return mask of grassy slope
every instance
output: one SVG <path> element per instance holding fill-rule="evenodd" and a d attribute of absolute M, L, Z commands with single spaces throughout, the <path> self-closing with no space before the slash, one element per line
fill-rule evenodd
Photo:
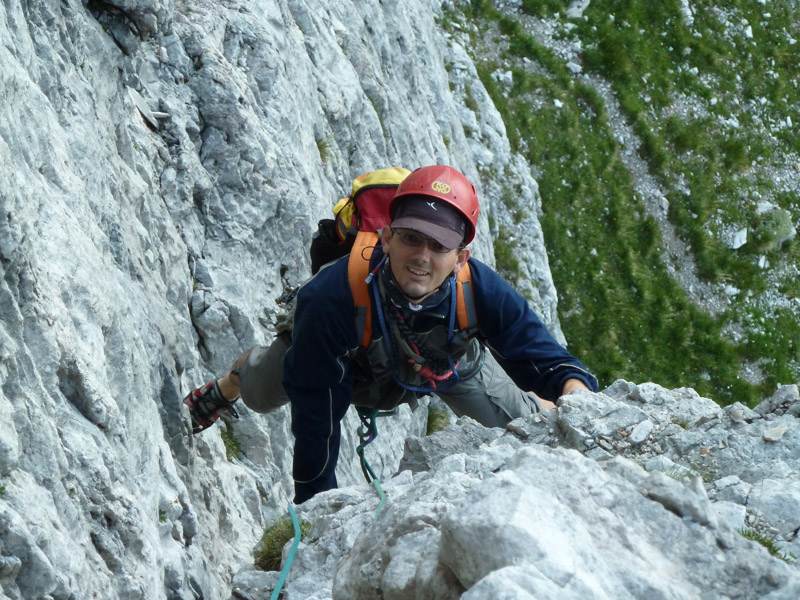
<path fill-rule="evenodd" d="M 772 283 L 756 264 L 763 253 L 775 264 L 798 263 L 798 242 L 778 246 L 754 209 L 760 197 L 786 208 L 797 223 L 800 207 L 796 193 L 777 190 L 769 176 L 769 164 L 787 152 L 800 152 L 797 134 L 784 125 L 787 117 L 800 126 L 796 69 L 799 44 L 792 47 L 791 39 L 800 37 L 786 1 L 771 1 L 766 8 L 755 1 L 733 0 L 720 9 L 705 1 L 693 1 L 694 24 L 687 26 L 678 1 L 594 0 L 567 36 L 582 41 L 584 67 L 606 77 L 642 143 L 640 153 L 668 195 L 671 221 L 691 247 L 699 272 L 705 279 L 720 284 L 732 282 L 741 290 L 728 313 L 713 319 L 691 302 L 668 274 L 661 258 L 659 227 L 644 212 L 609 128 L 602 98 L 567 72 L 565 62 L 525 33 L 516 16 L 502 16 L 488 1 L 463 2 L 463 14 L 450 14 L 449 19 L 470 20 L 480 31 L 473 45 L 481 77 L 504 118 L 512 145 L 530 161 L 539 180 L 544 212 L 542 220 L 554 279 L 560 296 L 560 320 L 571 347 L 607 384 L 620 377 L 634 381 L 652 380 L 669 387 L 689 386 L 724 403 L 740 401 L 752 404 L 773 391 L 776 385 L 799 381 L 800 328 L 790 311 L 757 300 Z M 743 225 L 753 232 L 747 245 L 735 252 L 720 241 L 722 229 Z M 564 11 L 564 3 L 551 0 L 525 0 L 523 11 L 539 16 Z M 740 374 L 743 361 L 756 362 L 763 373 L 763 383 L 749 384 Z M 500 88 L 490 73 L 512 66 L 513 89 Z M 786 298 L 800 297 L 797 279 L 786 277 L 776 283 Z M 736 321 L 746 334 L 736 343 L 722 332 Z M 489 37 L 504 51 L 499 57 L 482 49 L 480 41 Z M 738 121 L 740 127 L 720 126 L 721 119 Z M 745 34 L 744 18 L 752 29 L 752 39 Z M 692 110 L 677 110 L 678 103 L 689 104 Z"/>

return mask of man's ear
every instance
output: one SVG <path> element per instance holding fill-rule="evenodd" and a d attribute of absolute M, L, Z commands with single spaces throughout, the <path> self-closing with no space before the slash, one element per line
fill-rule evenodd
<path fill-rule="evenodd" d="M 453 270 L 453 274 L 457 275 L 467 262 L 470 256 L 470 251 L 467 247 L 463 249 L 459 250 L 458 258 Z"/>
<path fill-rule="evenodd" d="M 389 255 L 389 243 L 393 235 L 390 226 L 386 225 L 381 231 L 381 241 L 382 247 L 384 254 Z"/>

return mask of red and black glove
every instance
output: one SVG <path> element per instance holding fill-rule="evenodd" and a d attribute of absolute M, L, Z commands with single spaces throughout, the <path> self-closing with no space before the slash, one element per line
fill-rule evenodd
<path fill-rule="evenodd" d="M 216 379 L 187 394 L 183 401 L 189 409 L 191 417 L 193 434 L 200 433 L 214 424 L 224 412 L 228 412 L 235 418 L 240 418 L 234 407 L 235 399 L 232 403 L 224 399 Z"/>

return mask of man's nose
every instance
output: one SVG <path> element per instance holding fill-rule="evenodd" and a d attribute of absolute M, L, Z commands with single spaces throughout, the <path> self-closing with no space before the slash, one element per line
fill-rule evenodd
<path fill-rule="evenodd" d="M 423 257 L 428 260 L 434 252 L 430 245 L 436 242 L 432 240 L 423 239 L 421 244 L 418 245 L 415 249 L 415 256 Z"/>

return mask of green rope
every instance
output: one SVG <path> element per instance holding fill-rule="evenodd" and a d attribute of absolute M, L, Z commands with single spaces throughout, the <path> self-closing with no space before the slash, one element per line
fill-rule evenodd
<path fill-rule="evenodd" d="M 374 486 L 380 498 L 380 502 L 377 510 L 373 518 L 373 521 L 377 521 L 380 513 L 386 501 L 386 496 L 382 488 L 379 480 L 376 477 L 372 482 L 373 488 Z"/>
<path fill-rule="evenodd" d="M 301 539 L 301 530 L 298 518 L 292 504 L 288 504 L 288 509 L 293 523 L 295 536 L 293 543 L 283 568 L 276 586 L 269 600 L 277 600 L 284 584 Z"/>
<path fill-rule="evenodd" d="M 375 439 L 378 435 L 376 423 L 376 417 L 381 415 L 377 409 L 369 409 L 357 408 L 362 425 L 357 429 L 357 433 L 361 442 L 357 447 L 356 451 L 360 459 L 361 468 L 367 482 L 375 488 L 380 498 L 380 503 L 373 519 L 376 521 L 386 501 L 386 496 L 382 488 L 379 480 L 372 468 L 369 464 L 364 454 L 365 447 Z"/>
<path fill-rule="evenodd" d="M 377 477 L 364 456 L 364 451 L 367 445 L 373 441 L 378 436 L 377 427 L 375 421 L 378 411 L 359 408 L 358 411 L 361 422 L 361 426 L 356 430 L 361 443 L 357 446 L 356 450 L 360 460 L 361 467 L 367 483 L 371 483 Z"/>

